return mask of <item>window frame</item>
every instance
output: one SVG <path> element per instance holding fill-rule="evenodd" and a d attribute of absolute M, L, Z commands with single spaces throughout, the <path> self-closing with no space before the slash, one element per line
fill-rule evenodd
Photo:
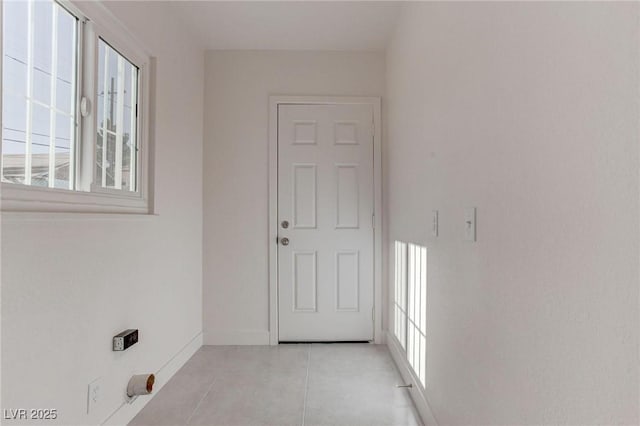
<path fill-rule="evenodd" d="M 149 110 L 151 70 L 154 62 L 148 50 L 133 34 L 99 2 L 74 2 L 67 0 L 53 0 L 78 19 L 77 37 L 76 92 L 76 138 L 74 171 L 75 177 L 74 189 L 50 188 L 0 182 L 1 211 L 46 212 L 123 213 L 154 214 L 149 192 L 151 177 L 149 161 L 151 148 Z M 137 125 L 136 192 L 108 187 L 104 188 L 95 181 L 97 170 L 95 155 L 97 140 L 97 108 L 98 42 L 100 38 L 138 68 L 137 99 Z M 81 103 L 84 97 L 90 106 L 90 113 L 84 118 L 81 113 Z M 0 8 L 0 32 L 2 29 L 2 8 Z M 3 57 L 0 44 L 0 56 Z M 0 60 L 0 74 L 2 68 Z"/>

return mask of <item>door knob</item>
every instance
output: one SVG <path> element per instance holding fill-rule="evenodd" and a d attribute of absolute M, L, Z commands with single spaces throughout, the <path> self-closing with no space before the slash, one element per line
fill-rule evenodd
<path fill-rule="evenodd" d="M 283 220 L 281 224 L 282 228 L 287 229 L 289 226 L 289 222 L 285 220 L 284 222 Z"/>
<path fill-rule="evenodd" d="M 285 237 L 280 240 L 282 245 L 287 246 L 289 243 L 289 239 Z"/>

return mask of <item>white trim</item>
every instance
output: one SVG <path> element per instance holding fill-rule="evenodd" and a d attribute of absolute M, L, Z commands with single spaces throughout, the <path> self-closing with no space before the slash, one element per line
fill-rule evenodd
<path fill-rule="evenodd" d="M 278 151 L 277 147 L 278 133 L 278 100 L 273 97 L 269 97 L 269 133 L 268 150 L 269 164 L 268 191 L 269 195 L 268 218 L 268 240 L 269 294 L 269 332 L 271 345 L 277 345 L 279 341 L 278 334 L 279 325 L 278 320 L 278 298 L 277 243 L 278 221 L 277 210 L 277 196 L 278 190 L 277 183 L 278 171 L 277 167 L 278 161 Z"/>
<path fill-rule="evenodd" d="M 269 178 L 268 182 L 269 194 L 268 224 L 269 264 L 269 344 L 278 345 L 278 285 L 277 262 L 277 246 L 276 241 L 278 233 L 277 214 L 278 142 L 278 105 L 283 104 L 336 105 L 361 104 L 371 105 L 373 109 L 374 131 L 374 237 L 374 341 L 377 345 L 384 343 L 386 339 L 382 329 L 383 306 L 382 301 L 382 238 L 383 234 L 382 223 L 382 147 L 381 98 L 376 97 L 301 96 L 269 96 Z"/>
<path fill-rule="evenodd" d="M 24 212 L 2 211 L 0 219 L 0 223 L 3 225 L 15 223 L 36 222 L 63 222 L 70 221 L 74 222 L 81 221 L 107 221 L 114 220 L 119 222 L 126 221 L 142 221 L 153 220 L 157 215 L 142 213 L 138 214 L 128 213 L 103 213 L 97 212 L 93 213 L 81 212 Z"/>
<path fill-rule="evenodd" d="M 127 197 L 123 194 L 116 194 L 77 191 L 55 188 L 46 188 L 14 184 L 3 183 L 1 187 L 2 197 L 2 212 L 14 211 L 31 212 L 39 211 L 44 212 L 80 212 L 151 213 L 145 201 L 137 197 Z"/>
<path fill-rule="evenodd" d="M 438 426 L 438 423 L 432 411 L 425 392 L 421 385 L 418 377 L 413 372 L 406 358 L 404 349 L 400 345 L 400 344 L 390 331 L 386 331 L 387 339 L 387 346 L 404 382 L 413 385 L 408 391 L 421 418 L 425 426 Z"/>
<path fill-rule="evenodd" d="M 151 56 L 151 50 L 138 38 L 100 1 L 94 1 L 56 0 L 61 2 L 65 7 L 68 2 L 77 10 L 93 22 L 100 23 L 102 27 L 110 28 L 109 35 L 109 42 L 117 51 L 123 49 L 124 56 L 128 56 L 130 49 L 124 49 L 123 47 L 132 44 L 136 46 L 136 54 L 143 56 Z M 135 58 L 127 58 L 131 60 Z"/>
<path fill-rule="evenodd" d="M 269 331 L 263 330 L 229 330 L 225 331 L 204 331 L 204 345 L 269 345 L 270 337 Z"/>
<path fill-rule="evenodd" d="M 181 349 L 154 373 L 155 379 L 153 394 L 151 397 L 141 397 L 137 398 L 130 403 L 126 402 L 126 392 L 123 392 L 123 403 L 112 412 L 100 425 L 125 425 L 129 423 L 175 374 L 203 345 L 203 333 L 199 332 Z M 122 389 L 127 389 L 125 384 Z"/>
<path fill-rule="evenodd" d="M 76 90 L 76 121 L 77 125 L 76 136 L 76 146 L 77 150 L 76 157 L 76 174 L 75 187 L 76 191 L 90 191 L 93 175 L 93 170 L 94 144 L 88 143 L 83 145 L 82 141 L 89 140 L 94 137 L 97 131 L 92 120 L 87 120 L 82 116 L 81 103 L 85 99 L 87 102 L 88 110 L 92 112 L 96 107 L 93 101 L 93 96 L 87 96 L 86 99 L 84 93 L 91 93 L 95 84 L 96 84 L 94 74 L 85 69 L 85 64 L 95 63 L 96 54 L 93 43 L 86 43 L 86 38 L 92 36 L 91 29 L 86 18 L 83 18 L 78 27 L 78 39 L 79 47 L 77 59 L 79 64 L 76 68 L 78 75 Z"/>

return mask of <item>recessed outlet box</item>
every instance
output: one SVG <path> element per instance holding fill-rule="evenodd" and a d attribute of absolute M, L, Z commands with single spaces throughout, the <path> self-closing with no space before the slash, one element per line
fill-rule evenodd
<path fill-rule="evenodd" d="M 87 413 L 89 414 L 95 410 L 100 403 L 101 398 L 102 378 L 98 378 L 92 382 L 88 386 L 88 392 Z"/>

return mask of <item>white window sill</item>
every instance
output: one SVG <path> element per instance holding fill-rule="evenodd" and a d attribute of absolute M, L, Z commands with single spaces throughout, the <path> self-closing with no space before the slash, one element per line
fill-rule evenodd
<path fill-rule="evenodd" d="M 145 221 L 152 220 L 160 215 L 122 213 L 87 213 L 77 212 L 73 213 L 57 212 L 32 212 L 2 211 L 0 214 L 0 223 L 5 224 L 31 222 L 63 222 L 70 221 L 74 222 L 81 221 Z"/>
<path fill-rule="evenodd" d="M 137 194 L 131 195 L 125 194 L 72 191 L 61 189 L 36 187 L 2 183 L 1 188 L 1 209 L 3 213 L 84 213 L 117 214 L 152 215 L 152 213 L 148 200 Z"/>

